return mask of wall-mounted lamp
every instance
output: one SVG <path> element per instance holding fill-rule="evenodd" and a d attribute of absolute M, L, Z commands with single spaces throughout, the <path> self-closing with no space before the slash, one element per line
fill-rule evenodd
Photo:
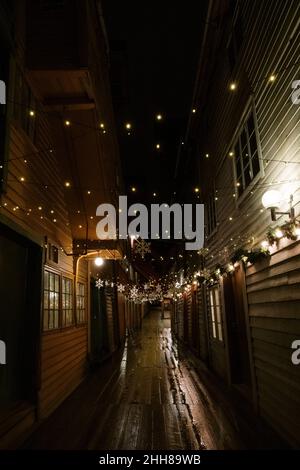
<path fill-rule="evenodd" d="M 293 206 L 293 195 L 290 195 L 290 210 L 286 212 L 281 212 L 276 210 L 280 207 L 280 206 L 282 199 L 282 194 L 277 190 L 268 190 L 270 191 L 266 191 L 262 197 L 262 203 L 264 207 L 271 210 L 271 217 L 272 221 L 276 221 L 277 217 L 277 215 L 288 215 L 292 222 L 295 218 L 295 212 Z"/>

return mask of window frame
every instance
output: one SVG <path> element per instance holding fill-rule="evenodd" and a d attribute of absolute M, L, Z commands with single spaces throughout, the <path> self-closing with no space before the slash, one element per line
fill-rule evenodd
<path fill-rule="evenodd" d="M 82 325 L 86 323 L 87 323 L 87 312 L 86 308 L 87 292 L 86 283 L 80 280 L 76 281 L 76 304 L 75 311 L 76 321 L 76 325 Z M 78 302 L 79 298 L 84 300 L 83 301 L 83 308 L 78 307 Z M 84 287 L 84 291 L 83 295 L 79 293 L 79 285 Z M 83 311 L 83 319 L 80 319 L 80 313 L 82 314 Z"/>
<path fill-rule="evenodd" d="M 251 114 L 252 114 L 253 118 L 254 128 L 256 140 L 258 157 L 259 171 L 246 187 L 240 196 L 238 196 L 237 183 L 238 181 L 236 165 L 236 157 L 235 153 L 232 159 L 233 174 L 233 178 L 235 198 L 236 207 L 238 207 L 245 199 L 253 189 L 260 179 L 264 178 L 264 170 L 262 158 L 262 154 L 259 131 L 258 126 L 257 119 L 256 110 L 253 98 L 251 98 L 247 104 L 243 113 L 236 131 L 235 132 L 228 150 L 227 151 L 227 155 L 232 151 L 233 151 L 236 146 Z M 247 136 L 247 143 L 248 151 L 250 146 L 248 133 Z M 244 173 L 241 174 L 244 180 Z"/>
<path fill-rule="evenodd" d="M 56 271 L 46 268 L 44 268 L 43 279 L 43 309 L 42 307 L 43 314 L 42 329 L 44 333 L 46 333 L 59 330 L 60 328 L 60 318 L 61 304 L 60 306 L 61 300 L 61 282 L 60 275 L 61 274 Z M 58 293 L 58 308 L 53 311 L 58 310 L 58 315 L 57 326 L 52 328 L 49 328 L 49 311 L 50 299 L 49 300 L 51 290 L 45 288 L 45 278 L 46 278 L 45 274 L 47 272 L 49 277 L 48 284 L 49 288 L 50 286 L 50 277 L 51 275 L 59 277 L 58 278 L 58 292 L 54 291 L 54 293 Z M 45 327 L 45 291 L 49 292 L 48 293 L 48 305 L 47 309 L 48 313 L 48 327 L 46 330 Z"/>
<path fill-rule="evenodd" d="M 209 315 L 210 333 L 211 340 L 212 340 L 220 344 L 224 345 L 224 330 L 223 319 L 222 304 L 220 288 L 219 284 L 215 284 L 212 286 L 208 287 L 207 293 L 208 311 Z M 218 303 L 217 301 L 215 293 L 217 293 L 218 297 Z"/>
<path fill-rule="evenodd" d="M 74 324 L 74 282 L 72 278 L 62 273 L 61 278 L 61 328 L 65 328 L 72 327 Z M 70 284 L 71 288 L 70 292 L 62 290 L 64 289 L 64 281 L 66 281 Z M 66 300 L 67 298 L 69 299 L 67 300 L 71 302 L 71 307 L 68 308 L 64 307 L 64 295 Z M 66 312 L 71 312 L 71 322 L 69 323 L 66 322 L 67 315 Z"/>
<path fill-rule="evenodd" d="M 68 328 L 72 328 L 76 326 L 75 322 L 76 314 L 76 307 L 74 299 L 74 285 L 75 281 L 73 276 L 69 273 L 62 272 L 58 270 L 47 264 L 43 268 L 43 292 L 42 315 L 42 322 L 41 326 L 43 334 L 47 334 L 56 332 L 64 330 Z M 58 322 L 56 328 L 44 328 L 45 322 L 45 274 L 46 272 L 53 275 L 58 276 L 58 283 L 59 289 L 58 294 Z M 71 282 L 71 293 L 72 305 L 71 312 L 72 310 L 72 322 L 68 324 L 64 324 L 63 319 L 63 277 Z M 49 298 L 48 300 L 48 306 L 49 304 Z M 48 323 L 49 325 L 49 318 Z M 49 308 L 46 309 L 49 310 Z"/>

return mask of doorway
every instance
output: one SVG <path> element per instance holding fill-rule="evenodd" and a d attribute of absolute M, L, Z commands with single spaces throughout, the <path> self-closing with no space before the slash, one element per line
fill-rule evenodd
<path fill-rule="evenodd" d="M 90 324 L 91 332 L 90 330 L 91 346 L 91 358 L 92 362 L 96 363 L 101 361 L 109 352 L 109 343 L 107 331 L 107 323 L 106 306 L 105 287 L 97 288 L 93 279 L 90 286 L 91 304 L 91 320 Z"/>
<path fill-rule="evenodd" d="M 24 401 L 36 404 L 39 381 L 40 326 L 41 316 L 42 248 L 34 243 L 0 223 L 0 297 L 1 301 L 0 314 L 0 339 L 6 343 L 6 364 L 0 366 L 0 408 L 6 410 L 16 402 Z"/>
<path fill-rule="evenodd" d="M 240 388 L 247 395 L 251 394 L 251 375 L 250 358 L 246 319 L 246 311 L 244 297 L 244 290 L 245 276 L 243 268 L 240 264 L 231 275 L 223 278 L 224 299 L 226 315 L 226 324 L 227 334 L 229 363 L 230 371 L 230 382 L 233 384 L 238 384 Z"/>

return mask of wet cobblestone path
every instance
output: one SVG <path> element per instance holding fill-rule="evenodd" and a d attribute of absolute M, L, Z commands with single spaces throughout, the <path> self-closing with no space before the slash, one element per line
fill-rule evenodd
<path fill-rule="evenodd" d="M 43 423 L 26 444 L 25 448 L 46 449 L 129 449 L 157 450 L 164 449 L 233 449 L 244 448 L 249 445 L 243 438 L 251 439 L 251 431 L 249 436 L 243 435 L 237 415 L 217 388 L 202 381 L 201 376 L 184 353 L 178 354 L 177 348 L 172 339 L 169 320 L 161 320 L 159 311 L 153 310 L 143 321 L 142 329 L 134 335 L 129 337 L 122 353 L 98 369 Z"/>

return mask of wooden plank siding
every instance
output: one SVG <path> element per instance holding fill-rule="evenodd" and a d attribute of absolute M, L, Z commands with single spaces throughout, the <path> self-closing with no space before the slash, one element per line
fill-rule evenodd
<path fill-rule="evenodd" d="M 39 414 L 40 418 L 44 418 L 52 412 L 79 384 L 83 379 L 87 371 L 87 330 L 84 325 L 83 327 L 77 327 L 67 328 L 61 331 L 43 335 L 42 342 L 42 352 L 41 356 L 42 366 L 41 378 L 42 382 L 41 389 L 39 393 Z"/>
<path fill-rule="evenodd" d="M 258 398 L 259 413 L 270 422 L 279 433 L 296 447 L 299 446 L 300 392 L 300 377 L 298 368 L 291 361 L 291 343 L 300 336 L 299 306 L 300 302 L 300 242 L 283 247 L 280 251 L 274 253 L 269 262 L 262 262 L 248 268 L 246 272 L 246 279 L 249 309 L 249 316 Z"/>
<path fill-rule="evenodd" d="M 216 229 L 206 235 L 205 245 L 209 249 L 205 265 L 206 269 L 215 269 L 217 264 L 226 265 L 235 251 L 240 248 L 258 248 L 265 238 L 269 226 L 282 225 L 288 218 L 284 215 L 279 216 L 276 222 L 271 221 L 270 211 L 263 208 L 261 200 L 263 193 L 269 189 L 278 189 L 286 196 L 280 211 L 288 211 L 288 198 L 292 194 L 296 217 L 300 214 L 300 123 L 299 106 L 291 101 L 292 82 L 300 79 L 300 3 L 295 0 L 288 2 L 277 0 L 273 2 L 254 0 L 239 1 L 235 12 L 241 20 L 243 35 L 234 67 L 230 67 L 227 48 L 233 30 L 234 15 L 229 12 L 220 14 L 223 18 L 221 27 L 207 33 L 204 58 L 199 65 L 199 76 L 195 91 L 197 113 L 191 124 L 190 134 L 197 142 L 199 158 L 199 177 L 203 201 L 205 205 L 212 194 L 216 208 Z M 291 363 L 291 342 L 300 337 L 300 248 L 299 241 L 289 241 L 284 239 L 271 247 L 271 257 L 246 269 L 245 301 L 250 360 L 256 388 L 258 412 L 288 441 L 295 447 L 299 446 L 300 375 L 298 368 Z M 234 170 L 234 157 L 228 154 L 233 151 L 234 139 L 250 106 L 254 110 L 257 127 L 261 169 L 259 177 L 246 189 L 245 193 L 238 199 Z M 227 332 L 225 327 L 225 349 L 212 340 L 208 344 L 209 366 L 223 377 L 230 377 L 230 361 L 226 361 L 226 351 L 228 344 Z M 200 314 L 200 357 L 205 358 L 205 350 L 201 352 L 201 336 L 206 330 L 201 321 L 205 319 L 205 309 Z M 230 82 L 235 82 L 237 86 L 234 92 L 229 90 Z M 268 80 L 271 75 L 275 76 L 275 81 Z M 208 215 L 206 210 L 206 224 L 208 227 Z M 225 312 L 223 323 L 227 321 Z"/>
<path fill-rule="evenodd" d="M 268 2 L 241 2 L 241 15 L 244 19 L 245 32 L 240 59 L 233 77 L 225 61 L 218 63 L 213 80 L 213 96 L 208 97 L 210 113 L 207 118 L 209 122 L 213 122 L 204 145 L 200 142 L 200 156 L 209 151 L 210 158 L 203 161 L 201 171 L 210 177 L 210 181 L 214 180 L 218 192 L 216 206 L 218 229 L 207 241 L 211 253 L 208 266 L 214 267 L 217 262 L 224 262 L 229 254 L 241 246 L 256 246 L 264 238 L 267 227 L 270 223 L 269 211 L 259 212 L 262 207 L 261 198 L 270 185 L 294 195 L 295 212 L 299 214 L 300 190 L 300 168 L 299 161 L 300 157 L 299 108 L 291 102 L 292 82 L 299 77 L 300 66 L 298 62 L 300 38 L 299 18 L 300 10 L 299 2 L 278 2 L 282 8 L 276 8 Z M 255 106 L 263 164 L 264 175 L 253 188 L 253 192 L 239 204 L 233 196 L 235 191 L 232 158 L 229 158 L 230 144 L 246 106 L 250 98 Z M 233 78 L 239 84 L 236 93 L 228 92 L 228 85 Z M 272 83 L 267 81 L 271 73 L 275 73 L 277 79 Z M 283 216 L 278 219 L 279 224 L 286 220 Z M 277 181 L 287 181 L 282 184 L 276 184 Z M 227 53 L 225 43 L 223 55 Z M 284 160 L 295 163 L 284 164 Z M 206 190 L 204 180 L 202 190 Z"/>
<path fill-rule="evenodd" d="M 2 446 L 15 445 L 20 435 L 33 424 L 36 418 L 45 418 L 75 389 L 86 376 L 88 363 L 90 318 L 90 276 L 87 259 L 82 258 L 76 266 L 77 256 L 71 256 L 80 238 L 86 244 L 86 232 L 82 225 L 88 225 L 90 238 L 95 240 L 95 221 L 91 222 L 95 207 L 102 202 L 115 201 L 122 185 L 120 165 L 108 78 L 107 55 L 104 33 L 99 25 L 97 12 L 94 3 L 76 4 L 70 1 L 61 3 L 58 23 L 56 15 L 43 9 L 43 5 L 35 2 L 17 2 L 16 9 L 15 41 L 11 53 L 11 67 L 9 107 L 9 130 L 8 153 L 5 157 L 5 187 L 1 194 L 0 217 L 6 224 L 43 248 L 44 258 L 41 270 L 47 269 L 72 280 L 73 292 L 73 323 L 69 326 L 47 331 L 40 330 L 36 389 L 32 391 L 32 403 L 16 403 L 6 416 L 0 418 L 0 436 Z M 117 315 L 117 300 L 116 291 L 108 292 L 106 296 L 108 323 L 108 335 L 112 353 L 119 344 L 119 336 L 125 336 L 124 325 Z M 76 281 L 83 283 L 85 287 L 85 323 L 76 323 Z M 69 99 L 80 102 L 78 106 L 51 108 L 51 99 L 63 102 Z M 23 103 L 23 88 L 34 97 L 34 115 L 29 117 L 29 103 Z M 88 127 L 98 129 L 100 119 L 104 121 L 109 131 L 105 139 L 99 132 L 82 130 Z M 58 248 L 58 263 L 46 257 L 46 250 L 50 243 Z M 65 114 L 68 110 L 68 119 L 82 124 L 67 130 L 64 125 Z M 18 84 L 22 77 L 22 97 L 16 97 Z M 72 182 L 74 190 L 65 186 L 67 180 Z M 29 125 L 31 132 L 25 131 L 24 120 Z M 59 310 L 61 315 L 61 292 L 60 288 Z M 41 326 L 44 306 L 41 302 Z M 88 194 L 87 187 L 92 189 L 92 195 Z M 84 106 L 88 96 L 89 106 Z M 62 46 L 57 50 L 58 42 Z"/>

